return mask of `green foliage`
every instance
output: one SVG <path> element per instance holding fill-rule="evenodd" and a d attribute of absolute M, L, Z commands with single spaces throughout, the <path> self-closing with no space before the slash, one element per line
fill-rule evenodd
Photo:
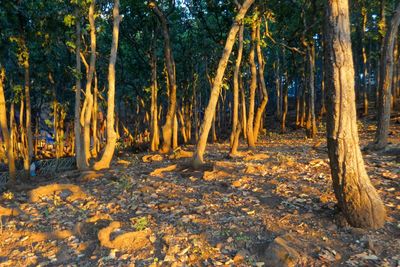
<path fill-rule="evenodd" d="M 149 227 L 149 222 L 147 217 L 140 217 L 138 218 L 131 218 L 131 221 L 136 231 L 142 231 Z"/>

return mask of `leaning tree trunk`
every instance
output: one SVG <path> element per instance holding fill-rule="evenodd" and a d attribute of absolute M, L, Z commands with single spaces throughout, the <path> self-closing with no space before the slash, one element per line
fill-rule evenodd
<path fill-rule="evenodd" d="M 5 72 L 4 68 L 1 68 L 0 71 L 0 126 L 3 136 L 4 139 L 7 156 L 10 179 L 7 183 L 12 186 L 15 183 L 16 179 L 16 173 L 15 162 L 10 135 L 9 129 L 7 123 L 6 103 L 5 99 L 3 83 L 4 83 L 5 76 Z M 9 126 L 12 127 L 12 125 Z"/>
<path fill-rule="evenodd" d="M 78 75 L 76 76 L 75 95 L 74 125 L 75 145 L 75 152 L 77 168 L 82 169 L 86 168 L 85 158 L 84 157 L 82 143 L 82 130 L 80 122 L 81 106 L 80 108 L 81 96 L 81 82 L 80 78 L 81 70 L 81 59 L 80 55 L 81 43 L 81 31 L 80 18 L 76 10 L 76 72 Z"/>
<path fill-rule="evenodd" d="M 259 20 L 257 26 L 257 40 L 256 47 L 258 63 L 259 67 L 258 68 L 258 75 L 260 83 L 260 85 L 262 93 L 262 99 L 260 104 L 257 110 L 254 123 L 254 128 L 253 133 L 255 142 L 257 142 L 260 127 L 262 127 L 262 118 L 268 102 L 268 94 L 264 76 L 264 72 L 265 66 L 264 58 L 261 47 L 260 43 L 261 41 L 260 30 L 261 24 L 261 20 Z"/>
<path fill-rule="evenodd" d="M 327 119 L 327 133 L 328 151 L 335 194 L 340 206 L 348 222 L 354 227 L 377 228 L 383 226 L 385 219 L 385 208 L 377 192 L 371 183 L 365 169 L 364 163 L 359 146 L 358 131 L 357 127 L 354 85 L 354 69 L 351 45 L 348 0 L 328 0 L 326 19 L 326 56 L 325 56 L 327 99 L 328 114 Z"/>
<path fill-rule="evenodd" d="M 253 21 L 252 25 L 251 40 L 251 46 L 249 54 L 249 61 L 251 76 L 250 88 L 249 105 L 248 115 L 247 134 L 247 141 L 249 149 L 255 149 L 254 126 L 254 119 L 255 101 L 255 97 L 257 86 L 257 69 L 255 61 L 255 54 L 256 32 L 257 28 L 256 21 Z"/>
<path fill-rule="evenodd" d="M 176 110 L 176 82 L 175 67 L 175 63 L 170 42 L 170 37 L 168 23 L 167 19 L 163 13 L 159 8 L 154 0 L 150 0 L 148 5 L 154 12 L 158 18 L 161 24 L 162 28 L 162 32 L 164 39 L 164 54 L 167 73 L 169 86 L 169 98 L 168 109 L 165 123 L 162 128 L 163 140 L 162 147 L 160 153 L 168 153 L 171 151 L 172 145 L 173 129 Z"/>
<path fill-rule="evenodd" d="M 397 37 L 400 20 L 400 5 L 399 3 L 393 16 L 384 40 L 384 46 L 383 53 L 381 59 L 381 63 L 379 89 L 378 118 L 377 129 L 375 139 L 375 144 L 372 146 L 376 149 L 381 149 L 385 148 L 388 142 L 388 138 L 390 122 L 391 105 L 391 101 L 392 81 L 393 77 L 394 45 Z"/>
<path fill-rule="evenodd" d="M 220 59 L 213 85 L 209 102 L 206 109 L 204 119 L 201 127 L 201 131 L 198 143 L 196 149 L 194 157 L 194 167 L 197 167 L 204 163 L 203 157 L 213 117 L 218 100 L 222 82 L 225 71 L 235 40 L 236 36 L 238 32 L 243 19 L 249 8 L 253 4 L 254 0 L 246 0 L 243 4 L 235 18 L 234 22 L 228 35 L 221 59 Z"/>
<path fill-rule="evenodd" d="M 96 170 L 104 169 L 109 167 L 114 154 L 117 139 L 115 130 L 114 126 L 115 104 L 115 67 L 117 56 L 118 45 L 119 35 L 119 25 L 121 20 L 121 16 L 119 14 L 119 0 L 115 0 L 113 10 L 113 22 L 112 45 L 110 55 L 110 59 L 108 73 L 108 86 L 107 111 L 107 137 L 106 146 L 103 154 L 101 160 L 95 163 L 93 167 Z"/>

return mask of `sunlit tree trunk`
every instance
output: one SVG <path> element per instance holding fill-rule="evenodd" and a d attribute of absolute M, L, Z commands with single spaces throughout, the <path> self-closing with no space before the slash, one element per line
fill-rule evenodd
<path fill-rule="evenodd" d="M 93 158 L 97 158 L 98 153 L 100 148 L 99 145 L 98 128 L 97 124 L 98 120 L 98 82 L 97 75 L 95 72 L 94 77 L 94 81 L 93 100 L 92 121 L 93 144 L 93 146 L 91 153 L 91 154 Z"/>
<path fill-rule="evenodd" d="M 362 47 L 362 51 L 363 71 L 363 98 L 363 114 L 364 116 L 368 115 L 368 104 L 369 106 L 368 99 L 368 94 L 369 96 L 368 87 L 368 83 L 369 77 L 367 61 L 366 42 L 365 34 L 367 22 L 367 11 L 364 5 L 361 12 L 362 14 L 362 41 L 361 39 Z"/>
<path fill-rule="evenodd" d="M 33 142 L 32 127 L 31 118 L 32 114 L 31 110 L 30 91 L 30 70 L 29 57 L 29 53 L 30 52 L 26 51 L 26 58 L 25 58 L 23 63 L 24 69 L 24 75 L 25 83 L 24 87 L 25 95 L 25 130 L 27 146 L 27 154 L 25 158 L 24 159 L 24 168 L 26 173 L 26 177 L 30 177 L 30 171 L 29 173 L 30 168 L 31 160 L 33 157 Z"/>
<path fill-rule="evenodd" d="M 151 111 L 150 140 L 150 150 L 154 152 L 158 150 L 159 146 L 159 135 L 158 118 L 157 93 L 158 89 L 157 82 L 157 59 L 155 51 L 154 44 L 152 46 L 150 58 L 150 62 L 152 74 L 151 79 Z"/>
<path fill-rule="evenodd" d="M 15 161 L 12 144 L 11 141 L 10 132 L 7 123 L 7 111 L 4 91 L 5 69 L 1 67 L 0 72 L 0 126 L 2 134 L 4 139 L 7 156 L 10 179 L 7 183 L 11 186 L 15 184 L 16 178 L 16 174 Z M 12 125 L 9 126 L 12 127 Z"/>
<path fill-rule="evenodd" d="M 277 54 L 277 58 L 275 62 L 274 61 L 275 77 L 275 88 L 276 94 L 275 92 L 276 98 L 276 113 L 275 115 L 278 121 L 279 120 L 281 119 L 281 110 L 282 112 L 281 103 L 282 103 L 281 98 L 281 89 L 280 64 L 280 60 L 278 52 Z"/>
<path fill-rule="evenodd" d="M 165 123 L 162 128 L 163 139 L 163 143 L 160 152 L 163 153 L 170 153 L 172 146 L 173 128 L 176 109 L 176 84 L 175 67 L 175 63 L 170 42 L 170 37 L 168 23 L 167 19 L 163 13 L 159 8 L 154 0 L 150 0 L 148 5 L 154 12 L 158 18 L 161 24 L 162 28 L 162 32 L 164 39 L 164 51 L 165 61 L 168 78 L 169 86 L 170 90 L 169 97 L 168 109 Z"/>
<path fill-rule="evenodd" d="M 348 222 L 355 227 L 378 228 L 383 226 L 385 219 L 385 208 L 375 189 L 371 183 L 365 169 L 364 163 L 359 146 L 358 131 L 357 127 L 354 85 L 354 69 L 351 44 L 348 0 L 328 0 L 326 19 L 326 54 L 325 58 L 327 98 L 328 113 L 327 118 L 327 133 L 328 151 L 335 194 L 340 206 Z"/>
<path fill-rule="evenodd" d="M 233 112 L 232 129 L 231 138 L 230 136 L 231 145 L 233 144 L 234 140 L 237 131 L 236 129 L 238 124 L 239 100 L 239 82 L 240 68 L 242 59 L 243 51 L 243 43 L 244 25 L 241 25 L 239 30 L 238 39 L 238 49 L 234 72 L 233 77 Z"/>
<path fill-rule="evenodd" d="M 90 131 L 91 127 L 91 122 L 93 110 L 93 98 L 92 89 L 93 77 L 95 72 L 96 54 L 96 35 L 95 20 L 94 16 L 96 0 L 92 0 L 89 9 L 89 13 L 88 15 L 90 27 L 90 45 L 91 49 L 90 54 L 89 68 L 87 72 L 86 84 L 85 91 L 85 100 L 84 107 L 86 107 L 82 110 L 83 116 L 83 144 L 84 148 L 83 150 L 86 168 L 89 167 L 89 163 L 91 155 L 90 149 L 91 141 Z"/>
<path fill-rule="evenodd" d="M 119 35 L 119 26 L 121 19 L 119 12 L 119 7 L 120 5 L 119 0 L 115 0 L 113 10 L 113 21 L 112 42 L 108 72 L 108 84 L 107 107 L 107 139 L 105 148 L 101 160 L 95 163 L 93 167 L 96 170 L 102 169 L 109 168 L 112 159 L 114 154 L 117 139 L 116 138 L 116 133 L 114 128 L 115 104 L 115 67 L 117 56 L 118 45 Z"/>
<path fill-rule="evenodd" d="M 247 139 L 247 118 L 246 97 L 245 90 L 243 84 L 242 77 L 240 74 L 239 79 L 239 87 L 241 94 L 241 98 L 242 116 L 242 128 L 244 139 Z"/>
<path fill-rule="evenodd" d="M 387 32 L 384 41 L 384 46 L 383 53 L 381 59 L 381 69 L 379 89 L 378 121 L 374 147 L 376 149 L 382 149 L 386 147 L 388 140 L 390 122 L 391 104 L 392 78 L 393 80 L 394 45 L 397 39 L 398 29 L 400 21 L 400 3 L 396 9 L 391 21 Z"/>
<path fill-rule="evenodd" d="M 194 158 L 194 167 L 198 167 L 200 165 L 204 163 L 203 157 L 207 142 L 207 140 L 211 126 L 212 121 L 221 88 L 221 86 L 227 64 L 238 32 L 243 19 L 249 8 L 253 4 L 254 0 L 245 0 L 243 4 L 235 18 L 234 22 L 228 35 L 223 53 L 218 65 L 209 102 L 206 109 L 204 119 L 201 127 L 201 131 L 198 143 L 197 144 L 195 153 Z"/>
<path fill-rule="evenodd" d="M 264 58 L 260 44 L 261 40 L 260 28 L 261 26 L 261 20 L 258 20 L 257 27 L 257 34 L 256 39 L 257 37 L 256 47 L 258 63 L 258 71 L 259 83 L 261 88 L 262 94 L 262 99 L 257 110 L 254 123 L 254 131 L 253 129 L 254 138 L 255 142 L 257 142 L 260 126 L 262 129 L 262 120 L 268 101 L 268 94 L 264 76 L 264 72 L 265 66 Z"/>
<path fill-rule="evenodd" d="M 251 150 L 255 148 L 254 127 L 254 119 L 255 101 L 255 97 L 257 86 L 257 69 L 255 61 L 255 55 L 256 37 L 257 25 L 255 21 L 253 21 L 251 27 L 251 46 L 249 54 L 249 61 L 251 77 L 250 85 L 249 92 L 250 90 L 249 101 L 248 117 L 247 128 L 247 140 L 248 146 Z"/>

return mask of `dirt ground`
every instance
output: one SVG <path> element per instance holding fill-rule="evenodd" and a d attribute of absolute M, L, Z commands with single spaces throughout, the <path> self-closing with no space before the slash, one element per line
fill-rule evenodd
<path fill-rule="evenodd" d="M 190 166 L 190 158 L 168 159 L 157 156 L 143 161 L 143 155 L 124 153 L 119 156 L 110 170 L 99 172 L 69 172 L 45 181 L 38 178 L 31 189 L 3 193 L 0 203 L 1 222 L 0 227 L 0 266 L 267 266 L 272 257 L 283 257 L 283 266 L 400 266 L 400 161 L 399 154 L 364 152 L 367 170 L 373 183 L 377 188 L 386 205 L 388 217 L 384 228 L 376 231 L 363 230 L 350 227 L 338 211 L 332 189 L 325 138 L 322 134 L 313 140 L 305 138 L 302 129 L 288 134 L 269 133 L 258 145 L 257 151 L 247 152 L 242 144 L 240 158 L 228 158 L 228 144 L 209 145 L 206 157 L 209 163 L 204 169 L 195 171 Z M 373 139 L 374 126 L 360 123 L 361 145 L 364 146 Z M 392 128 L 392 142 L 399 144 L 400 125 L 395 122 Z"/>

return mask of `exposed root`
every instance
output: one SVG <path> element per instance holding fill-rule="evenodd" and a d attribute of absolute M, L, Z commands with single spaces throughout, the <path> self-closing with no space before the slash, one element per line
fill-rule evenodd
<path fill-rule="evenodd" d="M 177 164 L 174 164 L 169 166 L 156 169 L 152 172 L 149 174 L 152 176 L 162 176 L 164 172 L 170 172 L 176 170 L 177 170 Z"/>
<path fill-rule="evenodd" d="M 148 229 L 141 231 L 123 233 L 123 234 L 119 235 L 114 239 L 110 241 L 110 236 L 112 232 L 116 231 L 118 229 L 122 226 L 120 222 L 112 222 L 109 226 L 100 230 L 98 234 L 98 238 L 102 246 L 112 249 L 116 249 L 126 251 L 135 251 L 146 248 L 150 247 L 152 243 L 151 243 L 150 239 L 152 235 L 152 230 Z"/>
<path fill-rule="evenodd" d="M 51 185 L 42 186 L 32 190 L 28 193 L 29 198 L 31 202 L 36 202 L 40 201 L 41 198 L 45 197 L 49 197 L 55 194 L 66 190 L 71 192 L 71 196 L 70 194 L 66 199 L 72 202 L 79 199 L 83 199 L 87 198 L 87 196 L 82 190 L 79 186 L 71 184 L 49 184 Z"/>
<path fill-rule="evenodd" d="M 142 157 L 142 161 L 146 163 L 154 162 L 158 162 L 163 161 L 163 156 L 159 154 L 154 154 L 156 155 L 146 155 Z"/>

